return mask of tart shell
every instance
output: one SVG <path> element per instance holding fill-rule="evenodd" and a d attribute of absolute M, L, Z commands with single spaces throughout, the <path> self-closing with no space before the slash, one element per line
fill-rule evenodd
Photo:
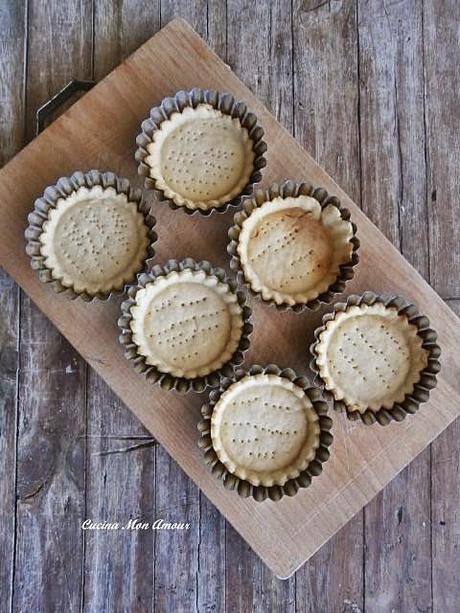
<path fill-rule="evenodd" d="M 326 314 L 323 318 L 323 324 L 315 330 L 315 341 L 310 348 L 310 352 L 313 357 L 310 364 L 310 369 L 316 374 L 315 383 L 321 386 L 325 397 L 332 401 L 335 411 L 345 411 L 348 418 L 352 420 L 361 420 L 364 424 L 369 425 L 376 423 L 386 425 L 393 421 L 402 421 L 409 414 L 415 413 L 421 404 L 428 400 L 430 392 L 436 385 L 437 381 L 436 376 L 440 369 L 439 358 L 441 351 L 436 342 L 437 338 L 436 332 L 430 328 L 428 318 L 420 314 L 414 305 L 408 303 L 401 297 L 384 298 L 372 292 L 366 292 L 361 296 L 353 295 L 348 297 L 346 303 L 337 303 L 333 312 Z M 327 389 L 330 385 L 321 374 L 322 370 L 318 358 L 321 351 L 321 339 L 327 328 L 327 323 L 335 319 L 350 310 L 361 305 L 381 305 L 386 309 L 396 311 L 399 316 L 403 316 L 414 329 L 426 354 L 426 366 L 419 371 L 419 377 L 413 382 L 412 391 L 408 392 L 399 400 L 387 406 L 368 408 L 364 410 L 356 410 L 356 407 L 349 406 L 345 398 L 339 398 L 337 392 Z"/>
<path fill-rule="evenodd" d="M 235 368 L 243 362 L 245 352 L 249 349 L 252 326 L 250 322 L 251 311 L 246 303 L 247 297 L 245 292 L 239 289 L 235 281 L 228 278 L 224 270 L 216 267 L 206 261 L 197 262 L 189 257 L 181 261 L 170 260 L 162 266 L 158 265 L 153 266 L 151 270 L 138 276 L 138 283 L 128 288 L 128 297 L 121 305 L 121 315 L 118 320 L 118 325 L 120 332 L 119 339 L 124 348 L 125 357 L 132 362 L 136 370 L 142 374 L 151 382 L 160 384 L 163 389 L 173 389 L 185 393 L 190 391 L 203 392 L 209 387 L 217 387 L 222 378 L 233 376 Z M 133 316 L 132 308 L 136 306 L 136 294 L 157 280 L 166 277 L 172 273 L 188 270 L 193 273 L 202 272 L 211 277 L 215 277 L 220 283 L 226 284 L 231 292 L 236 296 L 237 304 L 241 310 L 242 326 L 238 344 L 230 357 L 222 366 L 207 374 L 194 377 L 178 376 L 162 371 L 157 365 L 150 363 L 146 356 L 141 354 L 132 327 Z"/>
<path fill-rule="evenodd" d="M 210 466 L 212 473 L 223 482 L 225 488 L 236 491 L 243 498 L 250 496 L 260 502 L 269 499 L 273 501 L 278 501 L 284 496 L 293 496 L 301 489 L 309 486 L 313 477 L 318 476 L 322 471 L 322 464 L 327 461 L 330 455 L 329 448 L 333 439 L 331 432 L 332 420 L 327 415 L 328 405 L 323 399 L 320 389 L 312 386 L 306 377 L 300 377 L 291 369 L 282 369 L 272 364 L 265 367 L 254 365 L 248 371 L 241 369 L 236 370 L 233 377 L 223 379 L 218 390 L 213 390 L 210 394 L 208 403 L 203 405 L 201 411 L 202 417 L 197 427 L 200 433 L 200 438 L 198 445 L 203 451 L 206 464 Z M 301 393 L 306 395 L 311 402 L 312 406 L 318 417 L 319 431 L 319 445 L 315 448 L 314 456 L 309 462 L 307 467 L 299 473 L 297 477 L 286 480 L 284 485 L 253 485 L 250 481 L 240 478 L 231 472 L 219 458 L 214 447 L 211 435 L 212 421 L 214 409 L 222 396 L 234 383 L 239 381 L 248 376 L 263 375 L 282 377 L 301 390 Z"/>
<path fill-rule="evenodd" d="M 213 211 L 224 212 L 231 206 L 239 206 L 243 196 L 251 193 L 254 185 L 260 181 L 262 176 L 261 171 L 266 165 L 265 153 L 268 147 L 263 139 L 264 131 L 257 121 L 257 117 L 251 112 L 249 112 L 245 103 L 236 101 L 231 94 L 204 89 L 196 88 L 188 92 L 182 91 L 177 92 L 174 97 L 165 98 L 158 107 L 151 108 L 149 117 L 141 123 L 141 133 L 136 137 L 137 150 L 135 156 L 139 164 L 138 173 L 144 177 L 145 187 L 154 191 L 155 195 L 159 200 L 164 201 L 174 210 L 179 208 L 190 214 L 198 213 L 209 216 Z M 246 130 L 252 143 L 253 160 L 252 165 L 253 169 L 244 185 L 237 195 L 230 193 L 230 200 L 207 208 L 192 206 L 184 199 L 180 205 L 173 200 L 173 195 L 160 179 L 152 177 L 152 169 L 149 162 L 150 154 L 149 147 L 154 141 L 156 133 L 162 129 L 163 122 L 169 122 L 174 114 L 181 113 L 189 107 L 195 110 L 199 105 L 204 105 L 232 118 L 233 121 L 238 121 L 242 128 Z"/>
<path fill-rule="evenodd" d="M 28 217 L 28 226 L 25 232 L 26 244 L 26 252 L 30 256 L 32 269 L 36 270 L 41 281 L 50 284 L 57 293 L 66 293 L 72 300 L 78 297 L 88 302 L 94 299 L 107 300 L 113 295 L 119 295 L 125 291 L 128 283 L 133 281 L 137 273 L 148 269 L 154 254 L 154 243 L 158 239 L 154 229 L 156 221 L 150 211 L 150 205 L 143 200 L 141 191 L 132 188 L 128 179 L 117 177 L 113 172 L 101 172 L 97 170 L 92 170 L 85 173 L 78 171 L 67 177 L 60 178 L 55 185 L 46 188 L 43 195 L 35 201 L 33 210 Z M 86 290 L 80 290 L 68 279 L 64 279 L 62 275 L 57 275 L 53 267 L 49 266 L 47 262 L 48 258 L 43 251 L 44 246 L 42 240 L 46 225 L 57 212 L 57 208 L 61 202 L 72 198 L 82 187 L 90 191 L 98 187 L 104 190 L 110 190 L 117 195 L 123 194 L 129 202 L 135 203 L 138 211 L 142 216 L 147 230 L 146 236 L 148 241 L 145 256 L 140 266 L 129 279 L 120 279 L 119 287 L 104 291 L 90 292 Z"/>
<path fill-rule="evenodd" d="M 253 171 L 254 153 L 252 149 L 253 143 L 246 128 L 242 127 L 239 119 L 227 115 L 207 104 L 200 104 L 196 108 L 187 107 L 180 113 L 173 113 L 169 120 L 163 121 L 159 129 L 153 133 L 152 142 L 146 146 L 150 155 L 144 159 L 150 170 L 150 177 L 155 180 L 157 189 L 161 191 L 178 206 L 194 209 L 206 210 L 220 207 L 239 195 L 246 186 Z"/>
<path fill-rule="evenodd" d="M 314 458 L 316 450 L 319 445 L 319 418 L 313 407 L 311 401 L 301 388 L 285 378 L 270 374 L 260 374 L 246 377 L 235 383 L 223 393 L 214 408 L 211 424 L 211 436 L 214 449 L 219 459 L 232 474 L 257 486 L 284 485 L 287 480 L 298 477 Z M 257 405 L 248 413 L 248 408 L 254 401 L 254 395 L 260 387 L 269 392 L 263 404 L 257 399 Z M 233 418 L 229 417 L 232 409 Z"/>
<path fill-rule="evenodd" d="M 359 260 L 357 252 L 359 246 L 359 242 L 356 236 L 356 225 L 350 221 L 350 214 L 348 210 L 341 207 L 338 198 L 329 195 L 323 188 L 315 188 L 308 183 L 289 180 L 280 185 L 272 184 L 267 190 L 257 189 L 251 197 L 244 199 L 242 210 L 237 212 L 234 217 L 234 223 L 228 233 L 230 240 L 227 250 L 231 258 L 230 267 L 236 271 L 238 282 L 249 287 L 252 294 L 260 297 L 266 302 L 281 310 L 291 309 L 295 312 L 301 312 L 307 309 L 312 310 L 317 310 L 321 303 L 330 303 L 336 294 L 343 292 L 347 281 L 354 276 L 354 268 Z M 291 301 L 291 304 L 283 300 L 281 296 L 275 296 L 276 292 L 268 292 L 254 284 L 253 278 L 248 278 L 243 265 L 239 247 L 239 240 L 243 230 L 243 223 L 256 211 L 266 204 L 280 198 L 284 200 L 306 196 L 318 201 L 322 212 L 328 207 L 335 207 L 339 214 L 340 219 L 351 224 L 352 234 L 349 240 L 351 247 L 350 261 L 339 266 L 339 271 L 335 280 L 315 298 L 311 299 L 306 298 L 301 302 Z"/>
<path fill-rule="evenodd" d="M 188 269 L 181 271 L 172 271 L 166 276 L 160 277 L 136 293 L 136 304 L 131 307 L 133 339 L 138 347 L 138 352 L 145 357 L 147 363 L 155 366 L 163 372 L 176 376 L 191 379 L 206 375 L 218 369 L 231 358 L 238 345 L 242 332 L 243 323 L 242 310 L 235 295 L 226 284 L 219 282 L 215 276 L 210 275 L 203 270 L 193 271 Z"/>

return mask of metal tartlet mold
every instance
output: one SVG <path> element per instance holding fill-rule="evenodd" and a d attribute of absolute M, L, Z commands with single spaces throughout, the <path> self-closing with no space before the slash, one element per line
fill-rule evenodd
<path fill-rule="evenodd" d="M 192 391 L 197 392 L 202 392 L 209 388 L 217 387 L 222 379 L 233 376 L 235 368 L 243 363 L 245 354 L 250 347 L 250 338 L 253 328 L 251 321 L 251 310 L 247 303 L 247 293 L 239 288 L 234 280 L 229 278 L 224 270 L 214 266 L 209 261 L 197 261 L 187 258 L 180 261 L 172 259 L 161 265 L 154 265 L 149 272 L 138 275 L 137 284 L 129 287 L 127 291 L 127 298 L 121 305 L 121 314 L 118 320 L 119 333 L 119 341 L 123 345 L 125 357 L 132 363 L 137 372 L 141 373 L 150 382 L 157 383 L 165 390 L 174 390 L 184 393 Z M 156 367 L 147 363 L 145 357 L 138 353 L 138 348 L 134 341 L 131 326 L 132 317 L 131 308 L 135 303 L 137 292 L 160 277 L 166 276 L 173 271 L 182 271 L 188 269 L 195 271 L 203 271 L 208 275 L 216 277 L 220 282 L 227 284 L 230 290 L 235 294 L 242 311 L 243 324 L 242 331 L 238 346 L 229 361 L 217 370 L 207 375 L 190 379 L 183 377 L 179 377 L 163 372 Z"/>
<path fill-rule="evenodd" d="M 58 200 L 67 198 L 81 187 L 91 188 L 99 184 L 103 189 L 114 188 L 117 193 L 126 195 L 129 201 L 135 203 L 139 212 L 143 215 L 144 221 L 148 229 L 148 235 L 149 243 L 142 267 L 136 274 L 150 268 L 154 254 L 154 244 L 158 238 L 154 228 L 157 221 L 150 211 L 150 206 L 143 199 L 141 190 L 133 188 L 128 179 L 119 177 L 112 172 L 102 172 L 98 170 L 91 170 L 87 172 L 76 171 L 69 177 L 60 177 L 54 185 L 46 187 L 42 196 L 36 199 L 32 210 L 28 216 L 28 225 L 25 231 L 26 247 L 26 252 L 30 257 L 32 268 L 37 271 L 40 281 L 49 284 L 56 293 L 65 293 L 72 299 L 80 298 L 87 302 L 97 299 L 102 300 L 108 300 L 113 296 L 125 293 L 129 282 L 124 283 L 123 287 L 106 292 L 91 293 L 76 291 L 74 287 L 63 285 L 60 279 L 54 277 L 51 269 L 46 266 L 44 257 L 41 253 L 41 247 L 40 236 L 44 230 L 43 225 L 48 219 L 49 212 L 56 207 Z"/>
<path fill-rule="evenodd" d="M 332 425 L 332 419 L 327 415 L 328 407 L 322 396 L 321 390 L 311 384 L 307 377 L 300 376 L 291 368 L 281 369 L 277 365 L 271 364 L 266 366 L 254 365 L 247 370 L 237 369 L 233 376 L 222 380 L 218 389 L 211 392 L 207 403 L 203 404 L 201 411 L 202 416 L 197 426 L 200 436 L 198 443 L 204 454 L 205 463 L 209 466 L 213 475 L 222 481 L 225 488 L 237 492 L 239 496 L 245 498 L 250 497 L 259 502 L 269 499 L 273 501 L 278 501 L 285 496 L 294 496 L 299 490 L 309 486 L 313 478 L 319 476 L 323 469 L 322 465 L 330 458 L 329 448 L 333 440 L 331 431 Z M 233 384 L 247 375 L 270 374 L 283 377 L 301 388 L 310 400 L 319 418 L 320 432 L 320 444 L 316 451 L 315 456 L 306 469 L 300 473 L 298 477 L 289 480 L 282 486 L 278 485 L 268 486 L 255 486 L 249 482 L 231 473 L 219 459 L 213 447 L 211 436 L 211 420 L 214 408 L 223 392 Z"/>
<path fill-rule="evenodd" d="M 138 174 L 144 177 L 145 188 L 152 190 L 158 200 L 166 202 L 174 210 L 181 209 L 191 215 L 198 213 L 205 216 L 210 215 L 213 211 L 224 212 L 230 207 L 238 207 L 241 203 L 241 199 L 252 192 L 253 188 L 262 178 L 262 170 L 266 165 L 265 154 L 267 150 L 267 146 L 264 140 L 264 130 L 258 123 L 256 115 L 248 110 L 247 106 L 244 102 L 238 101 L 230 94 L 207 89 L 194 88 L 190 91 L 179 91 L 172 97 L 164 98 L 159 106 L 151 108 L 148 118 L 141 123 L 141 130 L 136 139 L 137 149 L 134 157 L 138 163 Z M 206 210 L 184 206 L 179 206 L 164 194 L 163 190 L 157 188 L 156 181 L 150 175 L 150 166 L 146 163 L 146 159 L 149 154 L 147 147 L 153 140 L 154 133 L 161 128 L 162 121 L 169 120 L 173 113 L 180 113 L 187 107 L 195 108 L 201 104 L 208 104 L 223 113 L 239 120 L 242 127 L 246 128 L 253 143 L 254 158 L 253 163 L 253 171 L 246 185 L 239 195 L 217 207 L 212 207 Z"/>
<path fill-rule="evenodd" d="M 385 298 L 371 291 L 367 291 L 361 295 L 350 295 L 345 302 L 334 304 L 334 311 L 324 315 L 321 326 L 316 329 L 314 333 L 315 340 L 310 347 L 311 360 L 310 367 L 315 374 L 314 382 L 323 389 L 323 394 L 326 399 L 331 401 L 335 410 L 341 412 L 345 412 L 348 419 L 355 421 L 360 420 L 366 425 L 377 423 L 381 425 L 388 425 L 391 421 L 402 422 L 407 415 L 416 413 L 422 403 L 428 402 L 430 391 L 437 386 L 437 375 L 441 367 L 439 359 L 441 350 L 437 342 L 437 333 L 430 327 L 428 318 L 424 315 L 420 314 L 415 306 L 399 296 Z M 317 356 L 316 348 L 320 341 L 320 335 L 325 330 L 327 322 L 335 319 L 337 313 L 346 311 L 350 306 L 358 306 L 362 304 L 371 305 L 379 303 L 389 308 L 396 308 L 399 315 L 406 317 L 409 323 L 416 326 L 418 335 L 422 340 L 422 346 L 428 353 L 427 365 L 420 373 L 420 377 L 412 392 L 405 395 L 403 401 L 396 403 L 389 409 L 382 408 L 376 411 L 368 410 L 362 413 L 358 411 L 349 411 L 346 403 L 342 400 L 336 400 L 332 391 L 325 390 L 325 383 L 321 377 L 316 360 Z"/>
<path fill-rule="evenodd" d="M 357 229 L 355 224 L 351 221 L 349 210 L 342 207 L 338 198 L 334 196 L 330 196 L 324 188 L 314 186 L 306 182 L 298 182 L 291 180 L 287 180 L 281 184 L 274 183 L 266 189 L 256 189 L 251 196 L 243 199 L 242 209 L 235 213 L 233 223 L 228 232 L 230 241 L 227 247 L 227 251 L 231 257 L 230 268 L 235 271 L 237 280 L 242 285 L 248 287 L 252 294 L 281 311 L 290 310 L 300 313 L 306 310 L 316 311 L 321 305 L 333 302 L 334 296 L 343 292 L 347 282 L 354 277 L 354 268 L 358 263 L 359 257 L 357 252 L 360 244 L 356 235 Z M 282 304 L 277 304 L 273 299 L 265 300 L 259 292 L 255 292 L 246 278 L 237 249 L 240 235 L 244 221 L 250 216 L 253 211 L 265 203 L 278 198 L 297 197 L 301 195 L 313 197 L 320 203 L 322 210 L 328 205 L 332 205 L 338 208 L 342 219 L 351 223 L 353 234 L 351 239 L 352 249 L 350 261 L 340 266 L 339 274 L 336 279 L 325 292 L 321 293 L 318 297 L 305 303 L 299 303 L 294 305 Z"/>

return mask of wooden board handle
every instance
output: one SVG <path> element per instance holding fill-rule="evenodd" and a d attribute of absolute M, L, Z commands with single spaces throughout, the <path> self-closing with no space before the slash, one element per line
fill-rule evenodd
<path fill-rule="evenodd" d="M 63 104 L 72 98 L 75 94 L 88 91 L 97 83 L 93 80 L 81 80 L 73 79 L 62 88 L 62 89 L 46 102 L 39 107 L 36 112 L 36 136 L 44 129 L 47 118 L 54 114 Z"/>

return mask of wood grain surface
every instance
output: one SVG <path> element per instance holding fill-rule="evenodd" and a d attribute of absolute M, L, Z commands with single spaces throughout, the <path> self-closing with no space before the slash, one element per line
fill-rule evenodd
<path fill-rule="evenodd" d="M 459 598 L 458 569 L 458 421 L 451 427 L 356 518 L 313 557 L 293 578 L 281 584 L 258 560 L 238 536 L 91 370 L 70 361 L 75 357 L 66 343 L 52 338 L 49 325 L 3 275 L 1 330 L 2 402 L 7 409 L 0 414 L 0 457 L 8 477 L 1 480 L 0 516 L 7 529 L 0 534 L 1 611 L 27 605 L 21 586 L 28 582 L 27 596 L 44 611 L 59 608 L 94 610 L 180 610 L 231 610 L 388 611 L 435 610 L 454 611 Z M 344 188 L 396 243 L 446 300 L 458 298 L 458 245 L 448 239 L 458 231 L 454 178 L 458 160 L 458 115 L 451 96 L 440 96 L 442 74 L 458 90 L 458 42 L 453 17 L 457 4 L 404 2 L 389 6 L 378 3 L 260 2 L 254 19 L 240 20 L 241 13 L 250 14 L 251 2 L 154 4 L 98 2 L 92 7 L 95 25 L 92 38 L 84 18 L 85 3 L 69 3 L 66 15 L 55 3 L 25 8 L 13 1 L 0 10 L 3 38 L 0 134 L 4 161 L 24 144 L 24 133 L 31 136 L 34 105 L 46 99 L 48 83 L 63 85 L 68 76 L 101 76 L 174 15 L 182 13 Z M 157 537 L 148 542 L 133 535 L 123 541 L 100 535 L 85 539 L 55 513 L 66 504 L 77 507 L 82 503 L 95 515 L 115 517 L 123 507 L 122 518 L 175 513 L 178 519 L 193 516 L 194 533 L 182 541 Z M 30 70 L 31 36 L 52 26 L 55 46 L 31 74 Z M 50 424 L 51 411 L 78 411 L 80 394 L 89 419 L 69 427 L 65 419 Z M 41 579 L 58 553 L 62 562 L 53 569 L 65 580 L 43 590 Z M 33 535 L 35 552 L 27 556 L 27 532 L 18 528 L 17 519 L 41 526 Z M 46 371 L 44 387 L 37 393 L 28 368 Z M 29 489 L 28 507 L 18 493 L 19 482 L 33 487 L 35 470 L 37 490 Z M 67 40 L 70 24 L 74 28 L 67 54 L 61 54 L 60 38 Z M 42 467 L 51 451 L 55 459 L 46 476 Z M 72 402 L 63 402 L 64 389 L 73 390 Z M 82 544 L 68 554 L 76 533 Z M 81 470 L 83 486 L 74 487 L 75 475 Z M 29 128 L 24 131 L 24 108 L 28 106 Z M 46 339 L 41 352 L 35 341 Z"/>

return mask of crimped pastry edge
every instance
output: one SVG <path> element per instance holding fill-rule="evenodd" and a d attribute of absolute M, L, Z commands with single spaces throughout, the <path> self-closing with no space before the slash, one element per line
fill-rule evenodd
<path fill-rule="evenodd" d="M 265 154 L 267 150 L 267 146 L 264 140 L 264 130 L 258 123 L 256 115 L 248 110 L 247 106 L 244 102 L 236 100 L 231 94 L 207 89 L 195 88 L 189 91 L 179 91 L 172 97 L 163 98 L 159 106 L 151 108 L 148 118 L 141 123 L 141 130 L 136 139 L 137 148 L 135 158 L 138 163 L 138 174 L 144 177 L 145 187 L 153 191 L 155 195 L 160 201 L 164 201 L 173 210 L 179 209 L 190 215 L 198 213 L 207 216 L 216 211 L 223 214 L 229 207 L 239 207 L 242 197 L 251 193 L 254 187 L 262 178 L 262 170 L 266 165 Z M 205 210 L 197 208 L 191 209 L 184 206 L 179 206 L 166 196 L 163 190 L 157 188 L 156 181 L 150 177 L 150 167 L 145 161 L 149 153 L 147 147 L 151 142 L 155 131 L 159 129 L 163 121 L 168 120 L 173 113 L 178 112 L 189 106 L 194 108 L 200 104 L 208 104 L 223 113 L 239 120 L 242 126 L 246 128 L 253 143 L 254 158 L 253 163 L 253 171 L 247 184 L 236 197 L 218 207 L 213 207 Z"/>
<path fill-rule="evenodd" d="M 330 456 L 329 448 L 333 441 L 331 430 L 333 421 L 327 416 L 328 406 L 323 398 L 320 388 L 313 386 L 307 377 L 298 376 L 296 372 L 289 368 L 282 369 L 273 363 L 266 366 L 254 365 L 247 369 L 236 369 L 232 377 L 223 378 L 218 389 L 211 391 L 208 402 L 203 405 L 201 411 L 202 416 L 197 426 L 200 436 L 198 445 L 203 451 L 205 463 L 209 466 L 212 473 L 215 477 L 221 480 L 225 488 L 234 491 L 243 498 L 251 497 L 259 503 L 265 500 L 278 501 L 285 496 L 291 497 L 310 485 L 313 478 L 321 474 L 323 469 L 322 464 L 326 462 Z M 214 407 L 221 395 L 230 385 L 246 376 L 260 373 L 273 374 L 284 377 L 302 388 L 311 401 L 319 417 L 320 433 L 320 444 L 316 451 L 315 457 L 306 469 L 297 478 L 288 480 L 283 486 L 254 486 L 246 480 L 242 480 L 230 473 L 218 458 L 213 447 L 210 432 L 212 415 Z"/>
<path fill-rule="evenodd" d="M 311 401 L 302 389 L 294 384 L 286 378 L 273 374 L 259 374 L 257 375 L 248 375 L 239 381 L 234 383 L 226 390 L 222 394 L 215 406 L 211 420 L 211 435 L 214 449 L 218 458 L 226 467 L 229 472 L 244 480 L 248 481 L 255 486 L 264 486 L 283 485 L 290 479 L 294 479 L 299 476 L 302 471 L 306 469 L 315 456 L 316 450 L 320 445 L 319 437 L 320 433 L 319 418 L 314 409 Z M 306 411 L 310 429 L 307 436 L 308 440 L 302 449 L 303 453 L 302 457 L 298 456 L 293 464 L 282 469 L 275 471 L 270 475 L 261 478 L 258 471 L 246 469 L 228 456 L 220 436 L 220 428 L 224 410 L 226 397 L 238 387 L 247 385 L 249 381 L 271 385 L 275 384 L 280 385 L 291 392 L 299 399 L 305 399 L 309 402 Z"/>
<path fill-rule="evenodd" d="M 197 261 L 191 258 L 187 258 L 180 260 L 170 259 L 162 265 L 155 265 L 148 272 L 138 275 L 137 284 L 129 287 L 127 291 L 127 298 L 122 303 L 120 316 L 118 320 L 119 340 L 124 349 L 124 355 L 133 365 L 136 371 L 143 375 L 149 382 L 157 383 L 165 390 L 175 390 L 181 393 L 187 393 L 192 391 L 200 393 L 209 388 L 218 387 L 222 379 L 233 375 L 236 368 L 243 363 L 245 354 L 250 347 L 250 338 L 253 328 L 251 321 L 251 310 L 247 303 L 247 295 L 232 278 L 228 277 L 224 270 L 211 264 L 207 261 Z M 139 354 L 137 347 L 133 340 L 131 325 L 132 316 L 131 308 L 135 302 L 135 296 L 138 290 L 157 278 L 168 274 L 172 271 L 180 271 L 185 269 L 196 270 L 202 270 L 217 277 L 219 281 L 226 283 L 235 294 L 242 311 L 243 323 L 242 334 L 237 348 L 229 361 L 218 370 L 205 376 L 192 379 L 174 376 L 160 371 L 154 366 L 147 364 L 144 357 Z"/>
<path fill-rule="evenodd" d="M 99 184 L 104 189 L 111 187 L 117 192 L 125 194 L 128 200 L 136 203 L 139 211 L 144 217 L 145 224 L 148 228 L 148 237 L 149 241 L 142 268 L 139 272 L 147 270 L 151 265 L 154 254 L 154 244 L 158 238 L 154 229 L 156 222 L 155 217 L 151 214 L 150 205 L 143 199 L 141 190 L 132 188 L 130 181 L 111 172 L 104 172 L 97 170 L 91 170 L 86 172 L 76 171 L 71 176 L 59 178 L 55 185 L 48 186 L 44 191 L 43 195 L 35 200 L 33 209 L 28 216 L 28 226 L 25 231 L 26 251 L 30 258 L 32 268 L 36 270 L 41 282 L 49 284 L 56 293 L 64 293 L 72 299 L 80 298 L 86 302 L 90 302 L 95 299 L 104 300 L 109 300 L 113 297 L 124 293 L 127 288 L 126 284 L 119 289 L 94 294 L 78 291 L 72 286 L 63 285 L 60 279 L 54 277 L 51 270 L 45 263 L 45 257 L 42 255 L 40 237 L 43 231 L 43 225 L 47 221 L 49 212 L 56 207 L 57 202 L 62 198 L 64 199 L 83 186 L 89 189 Z"/>
<path fill-rule="evenodd" d="M 231 257 L 230 266 L 235 272 L 239 284 L 248 287 L 253 295 L 263 299 L 263 295 L 253 291 L 244 274 L 238 252 L 238 242 L 243 222 L 247 219 L 254 209 L 266 202 L 279 197 L 284 198 L 302 195 L 310 196 L 317 200 L 324 207 L 331 203 L 338 208 L 342 219 L 351 223 L 353 232 L 351 240 L 352 248 L 351 258 L 348 264 L 340 266 L 340 271 L 335 282 L 323 293 L 313 300 L 303 303 L 296 304 L 292 306 L 284 303 L 278 305 L 273 299 L 263 300 L 268 304 L 273 306 L 282 311 L 290 309 L 298 314 L 306 310 L 316 311 L 323 304 L 330 304 L 334 299 L 335 295 L 343 292 L 347 281 L 354 277 L 354 268 L 359 262 L 358 250 L 360 244 L 356 234 L 356 226 L 350 219 L 350 212 L 341 206 L 340 201 L 334 196 L 330 196 L 324 188 L 314 186 L 309 183 L 286 180 L 283 184 L 274 183 L 266 189 L 256 189 L 251 197 L 244 198 L 241 210 L 235 213 L 233 223 L 228 232 L 230 241 L 227 247 L 227 251 Z"/>
<path fill-rule="evenodd" d="M 219 369 L 230 359 L 237 347 L 242 334 L 243 324 L 242 308 L 238 303 L 237 298 L 228 285 L 202 270 L 194 271 L 187 269 L 180 271 L 171 271 L 167 275 L 158 277 L 152 282 L 147 284 L 136 293 L 135 303 L 131 308 L 132 319 L 131 324 L 133 342 L 137 345 L 139 354 L 144 356 L 146 363 L 157 368 L 167 374 L 188 379 L 194 379 L 205 376 Z M 223 353 L 211 363 L 198 369 L 174 369 L 158 358 L 151 354 L 146 345 L 144 330 L 137 319 L 137 315 L 141 309 L 141 304 L 150 288 L 159 293 L 165 288 L 176 283 L 191 282 L 191 278 L 202 285 L 213 289 L 221 297 L 228 308 L 231 319 L 230 337 Z"/>
<path fill-rule="evenodd" d="M 50 270 L 54 278 L 59 279 L 63 286 L 72 288 L 77 292 L 85 292 L 92 295 L 103 294 L 108 292 L 120 290 L 125 284 L 132 281 L 141 268 L 146 255 L 149 242 L 148 233 L 148 227 L 145 223 L 144 217 L 139 211 L 135 202 L 129 201 L 126 195 L 118 192 L 112 187 L 104 188 L 100 185 L 96 185 L 89 189 L 83 185 L 66 198 L 59 198 L 54 209 L 50 209 L 47 221 L 43 223 L 43 231 L 39 237 L 41 244 L 41 252 L 45 258 L 44 263 Z M 53 245 L 55 238 L 56 225 L 60 217 L 66 212 L 68 208 L 88 198 L 95 199 L 103 198 L 108 195 L 121 200 L 130 206 L 135 215 L 135 223 L 138 229 L 143 228 L 144 234 L 142 242 L 137 245 L 137 252 L 131 267 L 121 272 L 109 282 L 101 283 L 92 288 L 90 283 L 81 283 L 74 280 L 61 266 L 55 254 Z"/>
<path fill-rule="evenodd" d="M 256 293 L 260 294 L 265 301 L 272 301 L 277 305 L 284 305 L 292 306 L 309 303 L 325 292 L 336 280 L 340 272 L 340 266 L 346 264 L 350 261 L 353 249 L 351 242 L 353 235 L 352 223 L 341 218 L 340 211 L 334 204 L 330 203 L 323 207 L 316 199 L 310 196 L 300 195 L 296 197 L 278 197 L 268 200 L 255 209 L 251 213 L 242 223 L 237 248 L 241 267 L 244 275 L 252 290 Z M 261 221 L 266 216 L 282 210 L 287 211 L 292 208 L 300 208 L 306 211 L 311 211 L 318 216 L 318 221 L 322 220 L 323 216 L 336 217 L 328 226 L 334 229 L 329 233 L 334 245 L 333 253 L 338 260 L 343 252 L 347 252 L 347 258 L 344 262 L 334 261 L 333 266 L 334 270 L 330 270 L 326 276 L 308 291 L 291 294 L 274 290 L 265 285 L 254 270 L 247 255 L 247 251 L 251 240 L 250 234 L 255 229 L 257 222 Z"/>
<path fill-rule="evenodd" d="M 239 195 L 247 184 L 253 171 L 254 153 L 251 146 L 251 141 L 247 129 L 242 126 L 239 120 L 223 113 L 210 105 L 202 103 L 195 107 L 185 107 L 181 113 L 175 112 L 166 120 L 161 123 L 158 130 L 153 132 L 152 142 L 146 146 L 149 155 L 143 160 L 150 168 L 150 178 L 155 181 L 156 189 L 162 191 L 167 199 L 171 199 L 178 207 L 185 207 L 192 210 L 199 209 L 203 211 L 221 207 L 227 202 L 231 201 Z M 216 199 L 195 201 L 182 195 L 175 190 L 166 182 L 161 169 L 161 147 L 164 141 L 171 132 L 182 118 L 189 119 L 196 115 L 202 115 L 201 110 L 211 110 L 223 117 L 227 117 L 232 124 L 234 128 L 242 132 L 245 147 L 244 156 L 249 159 L 249 164 L 245 167 L 238 183 L 228 192 Z"/>
<path fill-rule="evenodd" d="M 382 408 L 387 409 L 391 408 L 394 404 L 402 401 L 406 395 L 412 393 L 415 385 L 419 378 L 421 370 L 425 367 L 428 359 L 427 352 L 422 346 L 422 340 L 417 334 L 417 328 L 404 317 L 400 315 L 394 307 L 384 307 L 381 303 L 377 302 L 372 305 L 362 304 L 358 306 L 351 306 L 345 311 L 337 313 L 335 317 L 327 322 L 323 330 L 318 336 L 319 341 L 316 347 L 316 363 L 319 369 L 319 374 L 325 385 L 325 389 L 331 392 L 336 400 L 341 400 L 347 405 L 348 411 L 356 411 L 363 413 L 367 410 L 375 412 Z M 365 314 L 375 314 L 383 317 L 386 315 L 395 319 L 394 315 L 399 319 L 401 324 L 408 332 L 411 355 L 409 356 L 410 366 L 403 386 L 398 389 L 380 402 L 365 403 L 351 398 L 347 393 L 335 380 L 329 368 L 329 361 L 327 355 L 328 347 L 337 325 L 345 319 L 353 316 L 358 317 Z M 415 364 L 413 350 L 423 352 L 424 362 L 422 369 Z"/>
<path fill-rule="evenodd" d="M 332 402 L 334 410 L 345 413 L 349 420 L 360 420 L 366 425 L 377 423 L 381 425 L 387 425 L 394 421 L 401 422 L 409 415 L 416 413 L 420 406 L 428 400 L 431 390 L 437 386 L 437 375 L 441 367 L 440 361 L 441 349 L 437 343 L 437 334 L 430 326 L 428 318 L 420 313 L 416 307 L 401 296 L 384 297 L 371 291 L 367 291 L 360 295 L 350 295 L 345 302 L 335 303 L 333 311 L 323 316 L 322 325 L 317 328 L 314 333 L 315 340 L 310 347 L 310 354 L 312 358 L 309 365 L 311 370 L 315 373 L 314 383 L 321 388 L 326 399 Z M 382 408 L 376 412 L 368 411 L 361 413 L 355 411 L 351 412 L 347 410 L 347 405 L 341 400 L 336 400 L 333 394 L 325 388 L 325 384 L 320 375 L 316 359 L 316 348 L 318 344 L 320 335 L 328 321 L 334 318 L 336 313 L 344 311 L 352 305 L 366 304 L 370 305 L 380 301 L 384 306 L 397 308 L 399 314 L 406 316 L 410 322 L 417 327 L 417 334 L 424 340 L 422 345 L 428 352 L 428 363 L 426 367 L 420 374 L 420 379 L 415 385 L 412 393 L 406 395 L 402 402 L 396 403 L 389 409 Z"/>

